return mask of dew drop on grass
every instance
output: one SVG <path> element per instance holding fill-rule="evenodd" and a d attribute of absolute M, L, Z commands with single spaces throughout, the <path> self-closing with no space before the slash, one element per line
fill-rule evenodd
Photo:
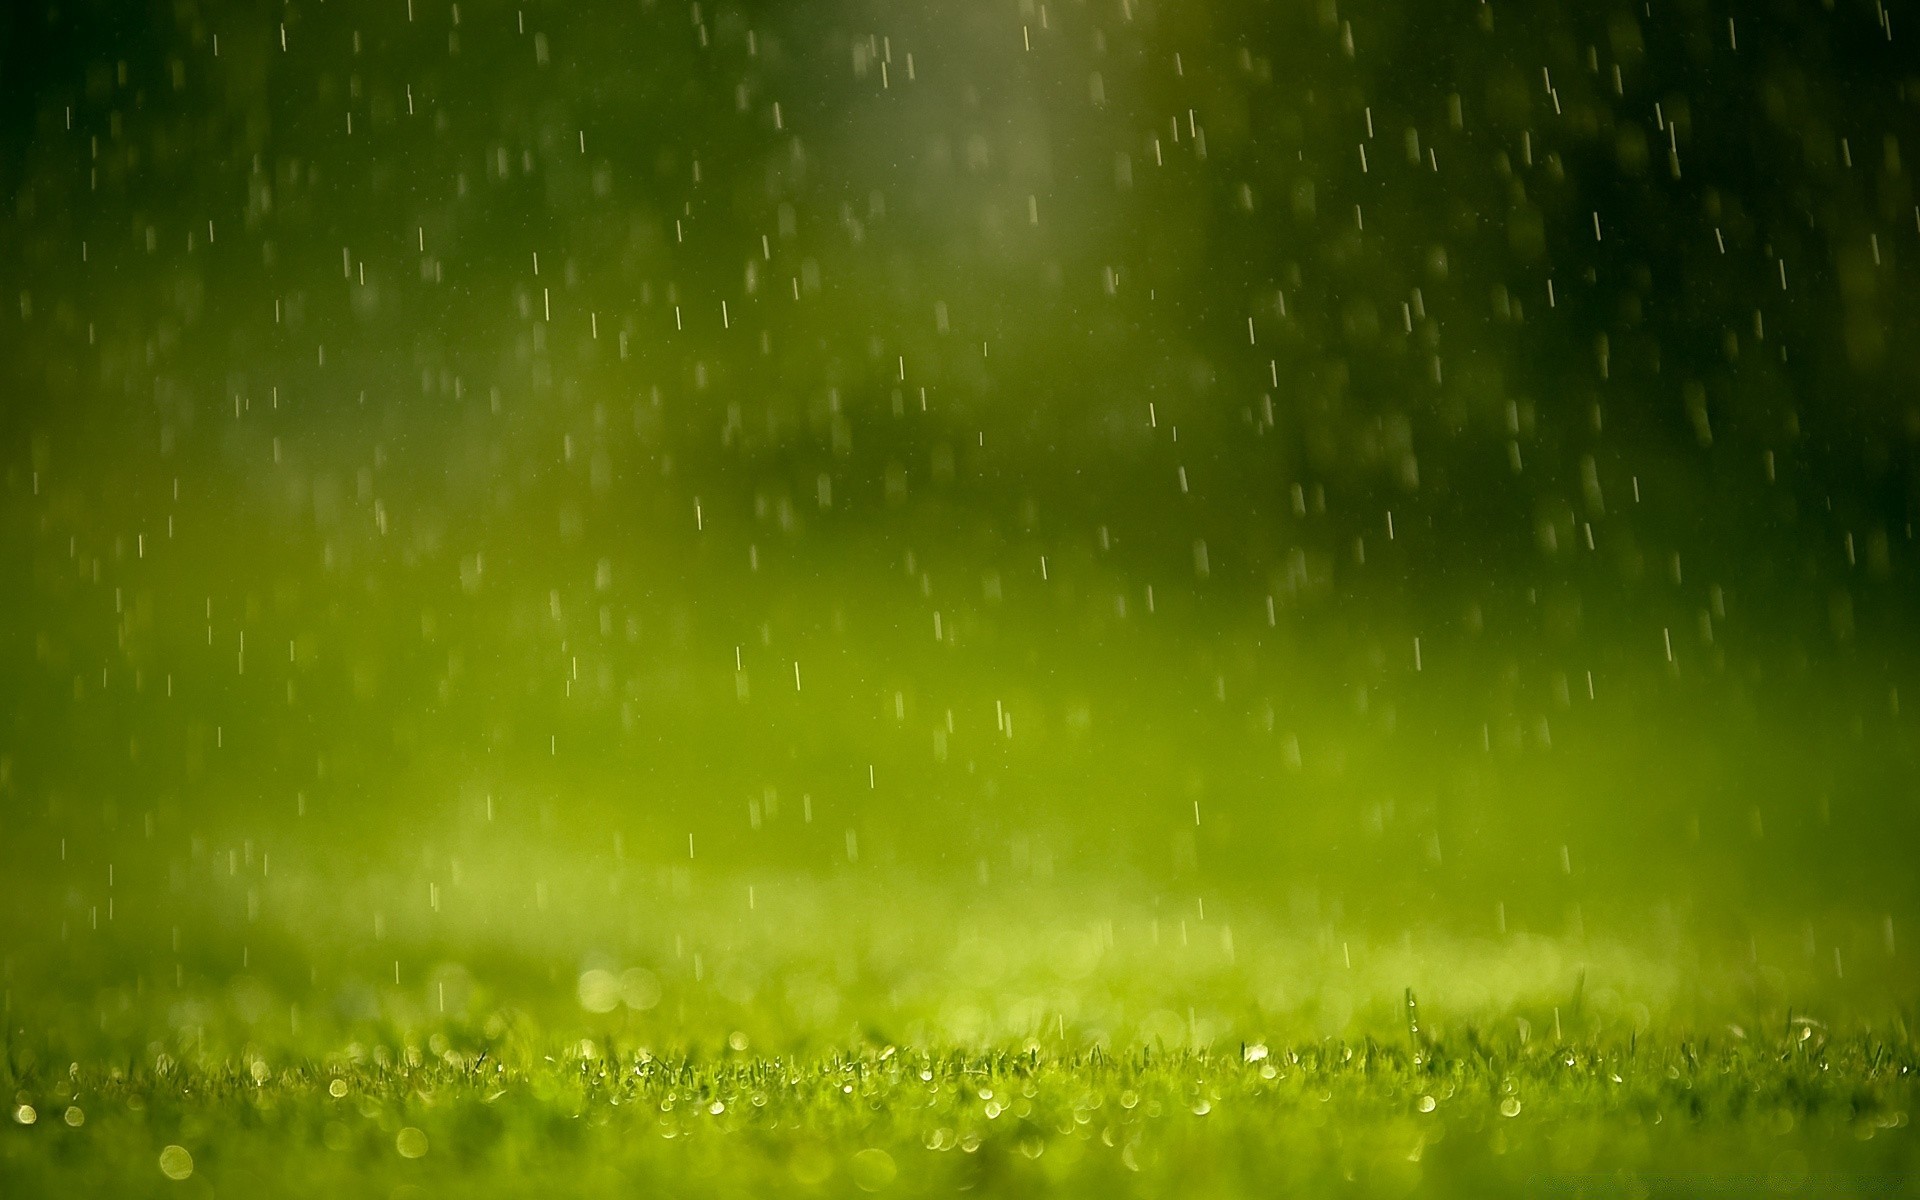
<path fill-rule="evenodd" d="M 428 1153 L 429 1145 L 427 1137 L 424 1132 L 415 1127 L 405 1127 L 398 1132 L 395 1141 L 396 1150 L 403 1157 L 409 1159 L 420 1159 Z"/>
<path fill-rule="evenodd" d="M 185 1147 L 175 1144 L 169 1144 L 159 1153 L 158 1162 L 161 1173 L 171 1180 L 184 1181 L 193 1174 L 194 1166 L 192 1155 Z"/>
<path fill-rule="evenodd" d="M 650 970 L 636 967 L 628 969 L 621 974 L 619 985 L 620 1000 L 627 1008 L 638 1011 L 645 1011 L 658 1005 L 662 997 L 662 989 L 658 977 Z"/>
<path fill-rule="evenodd" d="M 587 1011 L 595 1013 L 608 1013 L 618 1007 L 622 999 L 621 980 L 610 971 L 596 968 L 583 972 L 579 977 L 577 991 L 580 1004 Z"/>
<path fill-rule="evenodd" d="M 857 1187 L 866 1192 L 877 1192 L 891 1184 L 897 1176 L 897 1167 L 891 1155 L 885 1150 L 870 1147 L 857 1152 L 853 1157 L 848 1169 Z"/>
<path fill-rule="evenodd" d="M 817 1187 L 833 1173 L 833 1159 L 818 1146 L 809 1142 L 801 1145 L 794 1150 L 789 1165 L 789 1170 L 796 1181 L 806 1187 Z"/>

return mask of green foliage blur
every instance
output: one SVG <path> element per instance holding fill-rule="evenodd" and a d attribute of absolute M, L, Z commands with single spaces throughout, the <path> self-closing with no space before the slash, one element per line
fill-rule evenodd
<path fill-rule="evenodd" d="M 1589 1038 L 1785 1028 L 1796 1011 L 1905 1046 L 1915 987 L 1919 361 L 1916 76 L 1900 24 L 1880 5 L 1145 2 L 451 4 L 441 0 L 75 2 L 14 6 L 0 24 L 0 984 L 15 1083 L 195 1050 L 215 1065 L 520 1020 L 556 1045 L 609 1036 L 666 1056 L 742 1037 L 767 1054 L 895 1044 L 931 1054 L 1039 1045 L 1060 1056 L 1379 1036 L 1409 988 L 1476 1029 L 1590 1014 Z"/>

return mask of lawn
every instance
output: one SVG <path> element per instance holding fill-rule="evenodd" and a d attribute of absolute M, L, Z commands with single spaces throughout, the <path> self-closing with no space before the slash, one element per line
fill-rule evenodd
<path fill-rule="evenodd" d="M 1833 1033 L 1802 1019 L 1762 1033 L 1522 1039 L 1513 1031 L 1465 1027 L 1448 1037 L 1124 1051 L 874 1045 L 773 1056 L 721 1046 L 657 1057 L 614 1038 L 558 1044 L 536 1031 L 449 1023 L 303 1055 L 269 1044 L 236 1056 L 156 1053 L 113 1064 L 10 1066 L 11 1122 L 0 1139 L 0 1179 L 13 1196 L 178 1194 L 793 1195 L 899 1194 L 1268 1196 L 1283 1193 L 1620 1196 L 1725 1194 L 1904 1195 L 1914 1186 L 1915 1045 L 1892 1030 Z"/>
<path fill-rule="evenodd" d="M 1218 895 L 1205 918 L 1174 919 L 1058 884 L 961 901 L 907 880 L 851 875 L 836 881 L 769 880 L 751 919 L 715 910 L 732 881 L 683 895 L 639 889 L 618 911 L 592 910 L 562 886 L 546 909 L 446 921 L 427 941 L 408 926 L 330 942 L 316 913 L 287 941 L 268 918 L 236 923 L 253 941 L 175 957 L 166 934 L 132 911 L 55 962 L 28 951 L 11 961 L 0 1191 L 9 1196 L 134 1195 L 1210 1195 L 1910 1195 L 1920 1158 L 1910 1126 L 1920 1075 L 1897 955 L 1862 952 L 1845 980 L 1795 938 L 1747 941 L 1752 961 L 1700 933 L 1440 935 L 1432 925 L 1381 937 L 1298 920 L 1272 920 Z M 623 936 L 623 915 L 638 908 L 658 923 Z M 245 972 L 215 969 L 239 953 Z"/>

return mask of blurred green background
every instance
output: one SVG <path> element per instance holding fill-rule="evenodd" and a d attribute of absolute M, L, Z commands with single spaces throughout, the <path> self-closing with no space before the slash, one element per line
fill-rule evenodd
<path fill-rule="evenodd" d="M 1391 1021 L 1403 987 L 1458 1013 L 1581 1003 L 1716 1022 L 1796 1004 L 1872 1018 L 1913 997 L 1920 572 L 1916 572 L 1920 72 L 1878 5 L 1157 3 L 449 4 L 442 0 L 245 4 L 18 5 L 0 40 L 0 972 L 10 1027 L 111 1048 L 236 1016 L 244 1033 L 524 1006 L 559 1024 L 620 1020 L 645 1039 L 1022 1038 L 1191 1041 Z"/>

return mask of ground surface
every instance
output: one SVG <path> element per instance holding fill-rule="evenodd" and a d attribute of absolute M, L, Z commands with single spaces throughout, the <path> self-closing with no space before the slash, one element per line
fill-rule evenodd
<path fill-rule="evenodd" d="M 754 908 L 724 903 L 742 884 L 631 886 L 616 906 L 587 901 L 614 889 L 592 873 L 554 878 L 546 906 L 462 908 L 444 896 L 434 922 L 389 920 L 377 942 L 338 920 L 323 888 L 277 865 L 254 917 L 209 915 L 229 897 L 175 898 L 123 890 L 112 921 L 16 946 L 6 961 L 8 1031 L 0 1061 L 0 1196 L 114 1195 L 1219 1196 L 1434 1194 L 1468 1196 L 1913 1195 L 1920 1177 L 1920 1069 L 1905 961 L 1878 923 L 1823 918 L 1818 943 L 1789 926 L 1716 937 L 1697 919 L 1620 925 L 1597 909 L 1581 930 L 1444 932 L 1446 921 L 1404 925 L 1390 912 L 1376 935 L 1356 916 L 1266 915 L 1247 898 L 1219 891 L 1185 911 L 1064 881 L 969 897 L 885 875 L 759 878 Z M 297 922 L 275 922 L 280 891 L 310 897 Z"/>
<path fill-rule="evenodd" d="M 12 1119 L 0 1137 L 0 1181 L 8 1195 L 821 1195 L 878 1194 L 1271 1196 L 1302 1187 L 1318 1195 L 1912 1195 L 1919 1160 L 1910 1123 L 1917 1093 L 1913 1042 L 1797 1024 L 1761 1037 L 1558 1040 L 1464 1030 L 1445 1044 L 1329 1041 L 1206 1052 L 1059 1053 L 1040 1049 L 984 1053 L 886 1046 L 782 1058 L 729 1050 L 664 1058 L 588 1041 L 541 1054 L 538 1038 L 453 1027 L 304 1058 L 267 1046 L 237 1058 L 157 1055 L 116 1065 L 11 1067 Z"/>

